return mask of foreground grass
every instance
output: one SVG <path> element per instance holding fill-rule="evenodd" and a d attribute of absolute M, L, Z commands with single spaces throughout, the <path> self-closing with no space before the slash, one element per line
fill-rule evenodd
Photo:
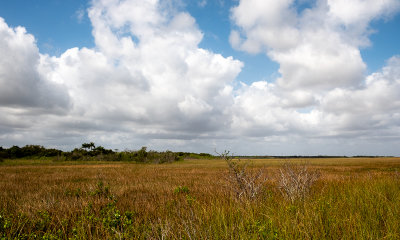
<path fill-rule="evenodd" d="M 217 160 L 189 160 L 172 164 L 156 165 L 150 164 L 102 163 L 79 164 L 73 163 L 56 163 L 35 161 L 15 162 L 6 161 L 0 164 L 0 237 L 7 239 L 219 239 L 400 239 L 400 164 L 400 159 L 394 158 L 357 159 L 309 159 L 312 168 L 321 171 L 321 178 L 312 189 L 310 196 L 304 201 L 290 202 L 285 200 L 277 188 L 276 179 L 282 160 L 253 160 L 254 168 L 266 165 L 270 179 L 266 184 L 262 193 L 253 201 L 235 199 L 226 180 L 228 172 L 225 161 Z"/>

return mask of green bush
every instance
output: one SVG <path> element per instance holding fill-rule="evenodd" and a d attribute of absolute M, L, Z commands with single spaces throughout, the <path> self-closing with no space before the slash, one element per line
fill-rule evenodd
<path fill-rule="evenodd" d="M 174 189 L 174 193 L 177 194 L 183 193 L 188 194 L 190 192 L 188 187 L 186 186 L 179 186 Z"/>

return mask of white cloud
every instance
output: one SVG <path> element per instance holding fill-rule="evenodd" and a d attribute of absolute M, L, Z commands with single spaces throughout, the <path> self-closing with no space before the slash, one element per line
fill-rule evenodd
<path fill-rule="evenodd" d="M 245 35 L 246 39 L 242 40 L 242 44 L 237 48 L 253 53 L 255 53 L 267 50 L 271 48 L 280 49 L 287 49 L 296 45 L 300 38 L 298 31 L 295 27 L 297 19 L 295 9 L 291 8 L 293 0 L 286 0 L 278 1 L 268 0 L 264 1 L 256 0 L 245 0 L 240 2 L 238 6 L 232 9 L 232 19 L 235 23 Z M 236 35 L 238 33 L 232 32 Z"/>
<path fill-rule="evenodd" d="M 329 8 L 329 15 L 342 23 L 347 26 L 356 25 L 360 25 L 363 27 L 367 27 L 367 23 L 374 19 L 383 17 L 385 18 L 389 17 L 400 9 L 400 2 L 396 0 L 383 0 L 379 1 L 373 0 L 327 0 L 327 4 Z"/>
<path fill-rule="evenodd" d="M 63 111 L 68 108 L 69 102 L 69 97 L 64 88 L 60 84 L 50 81 L 40 74 L 38 70 L 39 64 L 39 52 L 34 37 L 26 32 L 25 28 L 21 27 L 11 28 L 5 23 L 4 19 L 0 18 L 0 57 L 0 90 L 0 107 L 24 107 L 38 111 L 44 111 L 48 112 L 57 111 Z"/>
<path fill-rule="evenodd" d="M 328 93 L 323 100 L 321 104 L 321 107 L 324 112 L 337 115 L 348 115 L 355 119 L 353 121 L 359 121 L 359 119 L 369 119 L 374 121 L 379 119 L 382 121 L 388 121 L 397 115 L 400 107 L 400 57 L 393 57 L 388 61 L 388 65 L 383 68 L 381 72 L 374 73 L 367 77 L 366 84 L 363 88 L 355 90 L 341 89 L 336 89 Z M 366 125 L 365 128 L 373 127 L 375 124 L 373 125 Z M 382 124 L 376 121 L 378 127 Z M 384 128 L 389 126 L 383 124 Z"/>
<path fill-rule="evenodd" d="M 361 139 L 380 139 L 384 142 L 389 139 L 399 142 L 400 118 L 400 57 L 393 57 L 388 61 L 388 65 L 381 70 L 368 76 L 364 86 L 359 89 L 336 88 L 319 95 L 314 100 L 308 92 L 297 91 L 290 95 L 286 92 L 279 91 L 279 86 L 273 83 L 257 82 L 242 88 L 235 99 L 235 106 L 233 128 L 239 131 L 241 135 L 250 136 L 302 136 L 307 139 L 319 138 L 322 142 L 326 138 L 353 138 L 357 143 Z M 305 107 L 309 104 L 314 106 L 310 111 L 298 112 L 299 106 L 291 107 L 287 102 L 292 99 L 298 103 L 305 102 Z"/>
<path fill-rule="evenodd" d="M 271 137 L 288 136 L 293 139 L 300 135 L 305 143 L 315 138 L 327 143 L 327 138 L 340 139 L 352 137 L 357 143 L 367 139 L 379 139 L 383 142 L 390 141 L 398 143 L 399 117 L 399 57 L 394 57 L 388 61 L 388 65 L 379 72 L 366 76 L 366 66 L 360 54 L 360 48 L 370 45 L 368 36 L 372 31 L 369 26 L 372 20 L 387 19 L 399 11 L 400 2 L 395 0 L 379 1 L 332 1 L 326 0 L 312 1 L 308 8 L 298 12 L 296 1 L 241 0 L 237 6 L 233 8 L 231 17 L 236 27 L 231 31 L 230 42 L 233 47 L 250 53 L 264 53 L 280 65 L 279 72 L 281 76 L 273 83 L 257 82 L 239 89 L 235 97 L 233 129 L 248 137 L 257 136 L 267 136 Z"/>
<path fill-rule="evenodd" d="M 198 6 L 202 8 L 206 6 L 207 4 L 207 0 L 199 0 L 198 2 Z"/>
<path fill-rule="evenodd" d="M 82 23 L 85 17 L 86 13 L 85 9 L 83 8 L 79 8 L 75 13 L 75 17 L 78 22 L 78 23 Z"/>
<path fill-rule="evenodd" d="M 336 1 L 323 0 L 315 1 L 312 5 L 301 12 L 297 12 L 295 0 L 278 1 L 268 0 L 241 0 L 238 6 L 232 9 L 232 20 L 239 29 L 231 32 L 230 40 L 233 47 L 252 53 L 266 52 L 269 57 L 280 64 L 279 72 L 283 75 L 278 81 L 279 86 L 290 90 L 299 88 L 321 90 L 326 90 L 338 87 L 358 87 L 363 81 L 366 67 L 361 57 L 359 47 L 368 45 L 369 23 L 373 20 L 390 16 L 399 10 L 400 3 L 396 0 L 372 1 L 353 0 L 349 1 Z"/>
<path fill-rule="evenodd" d="M 299 43 L 296 47 L 286 51 L 271 50 L 268 55 L 274 60 L 280 63 L 280 67 L 279 71 L 282 76 L 278 80 L 278 84 L 282 87 L 290 90 L 297 89 L 314 89 L 317 91 L 330 89 L 338 87 L 349 87 L 358 86 L 363 80 L 366 67 L 361 57 L 359 50 L 354 47 L 342 42 L 337 34 L 332 32 L 327 32 L 323 30 L 304 33 L 305 42 Z"/>
<path fill-rule="evenodd" d="M 174 5 L 174 1 L 98 0 L 93 2 L 87 13 L 93 25 L 94 48 L 71 48 L 58 57 L 40 54 L 34 38 L 23 27 L 11 28 L 0 18 L 0 55 L 10 57 L 0 59 L 0 144 L 40 144 L 68 148 L 89 140 L 112 148 L 139 147 L 147 144 L 150 148 L 198 151 L 208 151 L 230 149 L 236 153 L 255 154 L 384 154 L 388 148 L 391 154 L 400 154 L 397 150 L 381 145 L 394 146 L 399 143 L 400 101 L 400 57 L 392 57 L 381 71 L 365 76 L 366 66 L 358 50 L 368 44 L 369 24 L 372 20 L 393 15 L 398 7 L 398 1 L 349 1 L 356 16 L 341 11 L 344 1 L 314 1 L 312 7 L 298 13 L 295 1 L 241 0 L 236 8 L 232 9 L 232 19 L 237 27 L 232 32 L 229 40 L 234 47 L 252 53 L 265 53 L 280 65 L 280 76 L 275 82 L 259 81 L 239 85 L 234 80 L 244 66 L 242 62 L 198 47 L 203 35 L 194 18 Z M 363 147 L 379 146 L 374 150 L 363 151 Z M 367 3 L 375 6 L 374 10 L 365 9 Z M 355 150 L 341 151 L 351 145 Z"/>
<path fill-rule="evenodd" d="M 71 138 L 90 138 L 114 140 L 127 134 L 132 138 L 140 136 L 144 139 L 149 138 L 193 138 L 201 134 L 207 134 L 229 125 L 230 120 L 227 116 L 233 98 L 229 87 L 241 69 L 243 64 L 231 57 L 227 58 L 198 47 L 203 36 L 192 17 L 187 13 L 162 5 L 157 1 L 94 1 L 88 12 L 93 25 L 93 33 L 96 44 L 95 49 L 79 48 L 69 49 L 58 57 L 39 54 L 32 36 L 24 33 L 35 55 L 31 58 L 36 62 L 36 75 L 42 76 L 54 85 L 63 85 L 70 98 L 71 108 L 66 116 L 61 118 L 56 116 L 49 118 L 47 126 L 33 122 L 27 131 L 40 132 L 37 138 L 45 138 L 51 131 L 42 129 L 48 127 L 72 134 Z M 28 85 L 36 80 L 26 79 Z M 14 62 L 15 66 L 22 67 L 20 63 Z M 31 90 L 24 89 L 20 83 L 17 85 L 28 92 Z M 14 50 L 8 47 L 8 51 Z M 9 139 L 14 137 L 7 135 Z"/>

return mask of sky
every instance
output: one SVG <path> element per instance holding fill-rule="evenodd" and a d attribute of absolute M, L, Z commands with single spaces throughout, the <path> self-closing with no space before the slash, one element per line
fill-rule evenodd
<path fill-rule="evenodd" d="M 112 149 L 138 149 L 146 145 L 149 149 L 216 153 L 228 150 L 237 155 L 387 155 L 400 156 L 400 21 L 400 0 L 201 0 L 11 0 L 2 0 L 0 4 L 0 146 L 35 144 L 67 150 L 77 147 L 87 141 Z"/>

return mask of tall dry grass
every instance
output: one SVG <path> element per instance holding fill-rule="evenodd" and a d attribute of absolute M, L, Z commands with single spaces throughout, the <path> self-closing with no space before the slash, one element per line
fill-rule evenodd
<path fill-rule="evenodd" d="M 320 171 L 320 177 L 310 189 L 307 198 L 303 201 L 291 201 L 286 199 L 279 189 L 279 170 L 282 163 L 278 160 L 254 160 L 254 165 L 247 170 L 256 172 L 262 165 L 268 169 L 269 179 L 263 186 L 256 198 L 248 200 L 238 199 L 226 178 L 229 174 L 229 170 L 225 162 L 221 160 L 188 161 L 162 165 L 117 163 L 109 164 L 87 164 L 77 165 L 24 162 L 24 165 L 17 165 L 6 160 L 0 167 L 0 236 L 6 239 L 218 239 L 400 239 L 400 178 L 396 174 L 400 169 L 400 160 L 393 159 L 366 159 L 363 163 L 361 159 L 312 160 L 308 169 Z"/>

